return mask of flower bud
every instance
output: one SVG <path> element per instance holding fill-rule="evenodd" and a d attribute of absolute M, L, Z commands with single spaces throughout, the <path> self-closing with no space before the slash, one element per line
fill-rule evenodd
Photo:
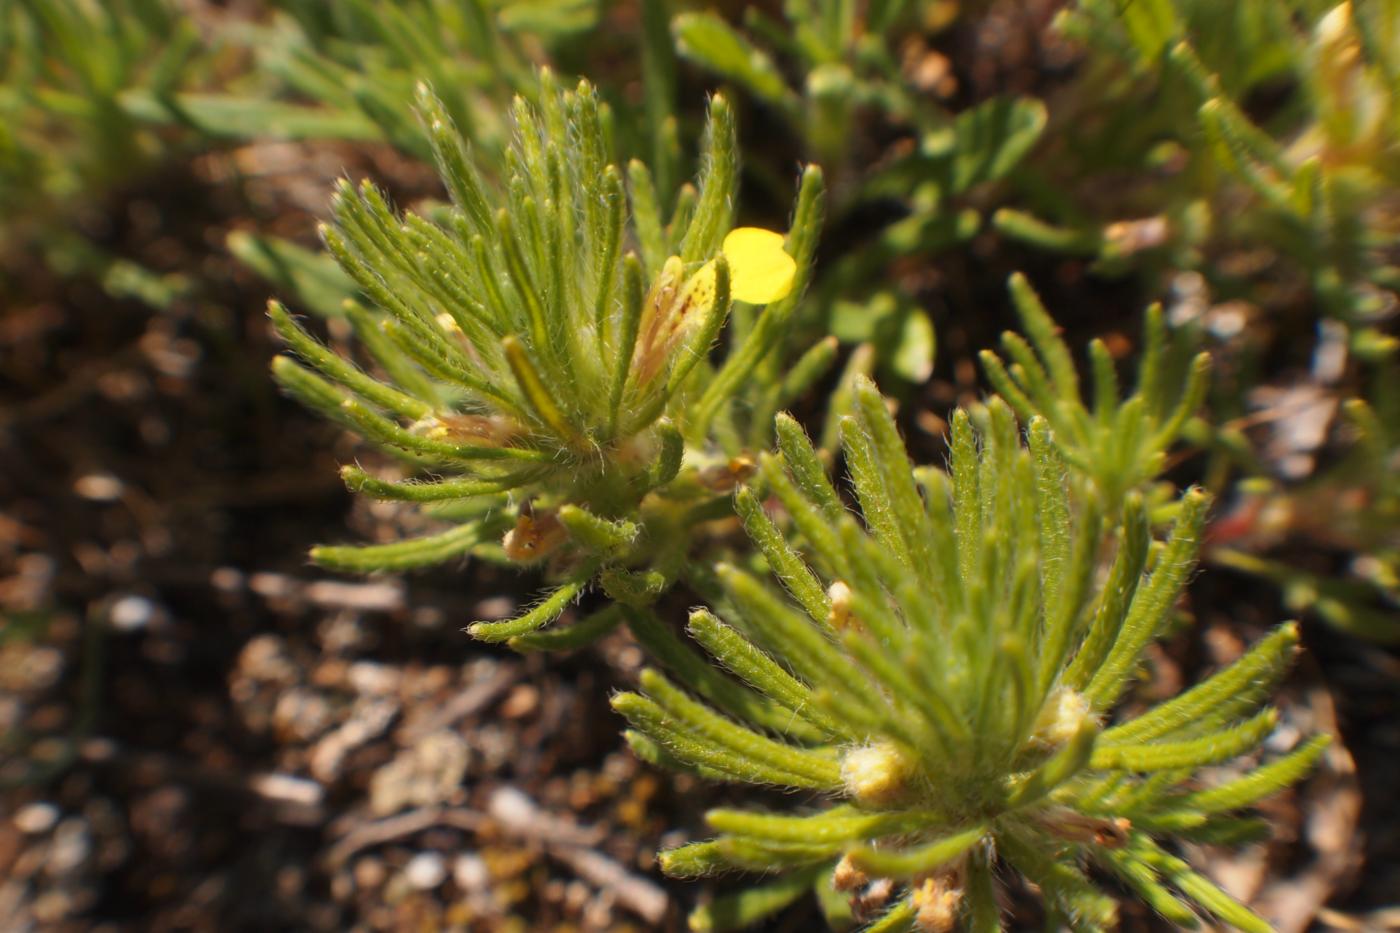
<path fill-rule="evenodd" d="M 852 892 L 867 885 L 870 881 L 869 875 L 856 866 L 849 855 L 845 855 L 836 865 L 832 877 L 832 885 L 835 890 L 843 892 Z"/>
<path fill-rule="evenodd" d="M 501 415 L 449 414 L 433 415 L 424 422 L 423 435 L 438 440 L 500 446 L 506 446 L 523 432 L 520 426 L 511 418 Z"/>
<path fill-rule="evenodd" d="M 1032 739 L 1035 743 L 1053 748 L 1061 747 L 1076 735 L 1090 711 L 1089 701 L 1084 695 L 1072 689 L 1061 687 L 1053 692 L 1042 709 L 1033 728 Z"/>
<path fill-rule="evenodd" d="M 732 492 L 736 487 L 750 478 L 756 470 L 756 464 L 751 457 L 743 454 L 730 458 L 723 463 L 710 465 L 700 470 L 697 477 L 700 484 L 711 491 L 722 493 Z"/>
<path fill-rule="evenodd" d="M 886 805 L 896 801 L 902 796 L 915 769 L 915 762 L 898 746 L 886 740 L 848 751 L 842 761 L 841 774 L 848 794 L 861 804 L 874 805 Z"/>
<path fill-rule="evenodd" d="M 830 608 L 827 621 L 831 628 L 838 631 L 845 629 L 850 622 L 852 613 L 852 592 L 848 584 L 840 580 L 836 580 L 828 587 L 827 596 L 830 602 Z"/>
<path fill-rule="evenodd" d="M 522 513 L 518 518 L 515 527 L 505 534 L 502 544 L 507 557 L 512 561 L 528 563 L 541 559 L 556 549 L 567 537 L 567 531 L 554 513 L 535 515 Z"/>
<path fill-rule="evenodd" d="M 911 902 L 915 909 L 915 929 L 922 933 L 947 933 L 955 928 L 959 907 L 964 893 L 952 875 L 925 878 L 911 893 Z"/>

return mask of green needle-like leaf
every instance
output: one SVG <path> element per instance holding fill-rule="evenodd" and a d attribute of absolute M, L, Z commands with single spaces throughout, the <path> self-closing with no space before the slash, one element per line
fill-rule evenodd
<path fill-rule="evenodd" d="M 558 518 L 575 540 L 591 550 L 607 554 L 619 554 L 630 548 L 637 539 L 640 529 L 635 523 L 628 521 L 613 521 L 596 516 L 579 506 L 565 505 L 559 509 Z"/>
<path fill-rule="evenodd" d="M 321 546 L 311 549 L 311 559 L 322 566 L 338 571 L 358 573 L 402 571 L 437 564 L 464 554 L 485 538 L 483 526 L 473 524 L 457 526 L 437 534 L 381 545 L 357 546 Z"/>
<path fill-rule="evenodd" d="M 499 494 L 527 481 L 525 474 L 512 474 L 496 479 L 447 479 L 436 481 L 418 481 L 404 482 L 379 480 L 355 465 L 341 468 L 341 476 L 348 489 L 386 500 L 432 502 Z"/>
<path fill-rule="evenodd" d="M 1189 795 L 1181 802 L 1184 807 L 1203 813 L 1220 813 L 1245 807 L 1299 780 L 1311 770 L 1330 743 L 1330 737 L 1323 735 L 1314 737 L 1287 755 L 1271 763 L 1254 769 L 1243 777 Z"/>
<path fill-rule="evenodd" d="M 706 823 L 717 832 L 774 842 L 806 842 L 816 844 L 839 842 L 853 842 L 907 833 L 942 819 L 942 815 L 927 811 L 862 813 L 850 807 L 839 807 L 808 816 L 796 816 L 728 810 L 711 810 L 706 815 Z"/>
<path fill-rule="evenodd" d="M 801 739 L 821 740 L 826 734 L 812 728 L 803 717 L 798 717 L 729 679 L 672 633 L 670 629 L 647 610 L 627 608 L 629 628 L 651 657 L 667 667 L 684 685 L 722 708 L 757 725 Z"/>
<path fill-rule="evenodd" d="M 816 577 L 767 515 L 758 499 L 749 488 L 741 488 L 735 495 L 735 509 L 744 524 L 745 531 L 767 560 L 771 570 L 814 620 L 825 621 L 830 611 L 830 601 Z"/>
<path fill-rule="evenodd" d="M 748 754 L 752 741 L 761 737 L 729 724 L 729 729 L 715 722 L 720 717 L 706 716 L 711 732 L 699 732 L 694 722 L 679 719 L 655 701 L 637 694 L 625 693 L 613 697 L 612 707 L 644 734 L 671 755 L 688 765 L 727 775 L 729 780 L 801 788 L 822 788 L 831 786 L 826 778 L 820 779 L 770 763 L 774 757 L 783 758 L 781 751 L 762 760 Z M 714 737 L 717 733 L 737 742 L 739 750 Z"/>
<path fill-rule="evenodd" d="M 1240 706 L 1262 700 L 1286 670 L 1293 658 L 1299 637 L 1297 623 L 1288 623 L 1278 628 L 1228 668 L 1214 675 L 1199 685 L 1132 720 L 1109 730 L 1103 735 L 1103 744 L 1110 745 L 1151 741 L 1172 733 L 1215 721 L 1225 711 L 1250 712 Z"/>
<path fill-rule="evenodd" d="M 840 784 L 839 766 L 830 758 L 769 739 L 711 712 L 701 704 L 691 699 L 656 672 L 645 669 L 641 676 L 642 686 L 678 727 L 684 727 L 695 739 L 711 742 L 777 773 L 786 773 L 795 779 L 791 786 L 832 789 Z"/>
<path fill-rule="evenodd" d="M 589 563 L 571 575 L 570 579 L 555 589 L 532 609 L 513 619 L 496 622 L 474 622 L 465 629 L 472 636 L 485 642 L 502 642 L 534 631 L 554 621 L 583 591 L 596 570 L 596 564 Z"/>
<path fill-rule="evenodd" d="M 690 929 L 696 933 L 722 933 L 726 931 L 743 930 L 786 907 L 807 892 L 824 870 L 824 866 L 817 866 L 785 875 L 776 880 L 717 898 L 709 904 L 696 908 L 688 918 Z"/>
<path fill-rule="evenodd" d="M 1097 747 L 1091 759 L 1091 765 L 1097 769 L 1120 769 L 1136 771 L 1149 771 L 1180 768 L 1194 768 L 1229 760 L 1257 746 L 1276 726 L 1279 714 L 1270 708 L 1234 728 L 1189 740 L 1139 745 Z"/>
<path fill-rule="evenodd" d="M 770 657 L 742 635 L 707 611 L 697 610 L 691 614 L 689 630 L 693 637 L 724 667 L 798 717 L 811 723 L 829 734 L 836 735 L 846 732 L 846 726 L 814 704 L 814 699 L 809 688 L 792 676 Z"/>
<path fill-rule="evenodd" d="M 622 606 L 614 604 L 570 625 L 554 627 L 544 631 L 535 631 L 512 637 L 506 642 L 512 649 L 523 652 L 564 651 L 577 649 L 592 644 L 610 632 L 624 621 Z"/>
<path fill-rule="evenodd" d="M 975 826 L 941 839 L 909 849 L 888 851 L 866 847 L 856 849 L 850 853 L 850 858 L 855 865 L 870 874 L 882 877 L 903 878 L 927 873 L 941 867 L 966 852 L 986 835 L 986 826 Z"/>
<path fill-rule="evenodd" d="M 1202 490 L 1192 490 L 1182 499 L 1182 509 L 1169 541 L 1151 576 L 1135 593 L 1115 642 L 1085 690 L 1097 709 L 1104 709 L 1116 701 L 1143 648 L 1158 631 L 1192 568 L 1210 499 Z"/>

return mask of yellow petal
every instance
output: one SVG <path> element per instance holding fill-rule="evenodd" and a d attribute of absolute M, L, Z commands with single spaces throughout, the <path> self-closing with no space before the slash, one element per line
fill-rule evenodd
<path fill-rule="evenodd" d="M 695 272 L 686 283 L 682 294 L 683 308 L 682 312 L 689 318 L 694 319 L 704 314 L 691 314 L 692 310 L 702 309 L 707 310 L 714 301 L 717 280 L 716 263 L 712 259 Z"/>
<path fill-rule="evenodd" d="M 723 243 L 723 252 L 730 269 L 730 291 L 734 299 L 753 304 L 766 304 L 782 298 L 791 291 L 796 271 L 796 261 L 783 250 L 784 237 L 778 233 L 757 227 L 741 227 L 730 231 Z"/>

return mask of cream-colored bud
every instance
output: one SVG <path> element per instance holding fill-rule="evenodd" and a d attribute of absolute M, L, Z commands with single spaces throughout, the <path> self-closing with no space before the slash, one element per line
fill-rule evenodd
<path fill-rule="evenodd" d="M 678 300 L 684 284 L 684 265 L 678 256 L 668 258 L 645 298 L 633 357 L 634 381 L 639 386 L 645 386 L 665 367 L 676 344 L 685 319 L 685 303 Z"/>
<path fill-rule="evenodd" d="M 859 803 L 871 805 L 886 805 L 894 802 L 903 796 L 915 769 L 915 762 L 896 745 L 890 742 L 878 742 L 848 751 L 842 760 L 841 773 L 847 792 Z"/>
<path fill-rule="evenodd" d="M 1352 34 L 1352 7 L 1350 2 L 1344 2 L 1333 8 L 1319 20 L 1314 30 L 1319 45 L 1330 46 L 1350 45 L 1355 41 Z"/>
<path fill-rule="evenodd" d="M 851 905 L 854 916 L 860 922 L 865 922 L 884 912 L 895 892 L 894 882 L 888 878 L 878 878 L 851 897 Z"/>
<path fill-rule="evenodd" d="M 842 630 L 847 626 L 851 618 L 852 591 L 844 581 L 838 580 L 830 585 L 827 591 L 830 607 L 827 622 L 834 630 Z"/>
<path fill-rule="evenodd" d="M 1042 816 L 1042 823 L 1049 832 L 1060 838 L 1082 844 L 1091 844 L 1108 848 L 1119 848 L 1127 843 L 1132 824 L 1126 817 L 1098 817 L 1065 810 L 1048 812 Z"/>
<path fill-rule="evenodd" d="M 1053 692 L 1042 709 L 1034 725 L 1032 738 L 1036 743 L 1054 748 L 1064 745 L 1076 735 L 1091 711 L 1088 699 L 1082 694 L 1070 688 L 1060 687 Z"/>
<path fill-rule="evenodd" d="M 952 876 L 925 878 L 912 892 L 911 901 L 915 909 L 915 928 L 921 933 L 948 933 L 956 927 L 957 914 L 964 892 Z"/>
<path fill-rule="evenodd" d="M 1170 221 L 1163 215 L 1132 220 L 1120 221 L 1110 224 L 1105 228 L 1104 235 L 1108 246 L 1118 255 L 1129 256 L 1160 246 L 1167 241 L 1172 232 Z"/>
<path fill-rule="evenodd" d="M 717 492 L 726 493 L 731 491 L 751 477 L 756 470 L 756 465 L 753 459 L 747 455 L 741 453 L 721 464 L 716 464 L 703 468 L 698 474 L 698 481 L 708 489 Z"/>
<path fill-rule="evenodd" d="M 521 427 L 511 419 L 501 415 L 442 414 L 425 417 L 413 426 L 414 432 L 433 439 L 504 447 L 521 434 Z"/>
<path fill-rule="evenodd" d="M 832 883 L 834 889 L 843 892 L 850 892 L 866 886 L 870 880 L 868 875 L 854 864 L 849 855 L 845 855 L 837 864 L 833 872 Z"/>
<path fill-rule="evenodd" d="M 554 513 L 546 513 L 541 515 L 521 514 L 517 519 L 516 525 L 503 537 L 502 545 L 506 555 L 510 560 L 522 563 L 531 563 L 548 555 L 567 539 L 567 531 Z"/>

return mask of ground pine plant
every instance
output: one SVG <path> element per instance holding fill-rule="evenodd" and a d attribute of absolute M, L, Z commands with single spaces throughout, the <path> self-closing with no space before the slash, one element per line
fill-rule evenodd
<path fill-rule="evenodd" d="M 952 416 L 950 469 L 911 465 L 885 401 L 865 378 L 842 379 L 829 407 L 860 518 L 828 478 L 829 457 L 780 409 L 803 393 L 835 362 L 833 341 L 790 347 L 793 312 L 807 279 L 820 221 L 821 173 L 804 171 L 789 234 L 734 225 L 737 165 L 733 112 L 721 96 L 711 101 L 698 183 L 662 192 L 644 163 L 619 168 L 611 156 L 610 113 L 587 83 L 564 92 L 546 72 L 535 104 L 517 103 L 505 159 L 476 159 L 431 91 L 420 92 L 420 110 L 451 204 L 399 214 L 373 185 L 341 185 L 323 240 L 355 291 L 339 311 L 360 342 L 356 359 L 332 351 L 275 301 L 269 316 L 293 352 L 273 364 L 283 388 L 398 458 L 393 474 L 347 464 L 342 475 L 356 492 L 419 505 L 446 530 L 386 545 L 315 548 L 315 560 L 348 571 L 404 570 L 470 556 L 544 566 L 555 585 L 518 618 L 470 625 L 473 636 L 527 650 L 574 648 L 625 622 L 656 665 L 614 701 L 640 758 L 712 778 L 809 794 L 795 809 L 711 811 L 712 838 L 661 853 L 663 870 L 685 878 L 737 871 L 777 877 L 704 905 L 690 919 L 695 930 L 742 929 L 815 888 L 834 926 L 883 931 L 999 930 L 1006 878 L 1021 877 L 1041 894 L 1050 920 L 1082 931 L 1111 927 L 1117 916 L 1113 891 L 1130 890 L 1182 927 L 1204 912 L 1248 931 L 1268 926 L 1174 854 L 1179 840 L 1227 843 L 1253 838 L 1265 827 L 1242 810 L 1304 774 L 1326 745 L 1317 738 L 1239 778 L 1209 783 L 1201 771 L 1256 753 L 1278 720 L 1263 704 L 1297 646 L 1296 625 L 1280 626 L 1236 663 L 1180 696 L 1115 723 L 1146 646 L 1166 628 L 1196 557 L 1208 496 L 1155 483 L 1165 452 L 1201 399 L 1207 360 L 1173 360 L 1154 312 L 1137 392 L 1121 404 L 1110 358 L 1095 348 L 1094 410 L 1083 405 L 1070 354 L 1024 281 L 1011 286 L 1031 341 L 1007 337 L 1007 359 L 984 356 L 993 384 L 1007 396 Z M 658 596 L 681 580 L 713 606 L 690 616 L 690 643 L 656 610 Z M 545 628 L 593 584 L 610 597 L 602 610 L 567 627 Z M 735 536 L 709 522 L 737 517 Z"/>
<path fill-rule="evenodd" d="M 1025 423 L 1040 417 L 1048 426 L 1057 452 L 1069 468 L 1092 483 L 1101 500 L 1112 508 L 1133 490 L 1143 491 L 1151 502 L 1164 504 L 1172 494 L 1171 484 L 1158 481 L 1168 453 L 1205 399 L 1212 357 L 1206 352 L 1191 353 L 1190 340 L 1170 339 L 1161 305 L 1151 305 L 1144 316 L 1144 344 L 1138 356 L 1138 378 L 1133 393 L 1122 399 L 1115 362 L 1105 342 L 1096 338 L 1088 346 L 1092 370 L 1092 405 L 1083 402 L 1079 376 L 1070 348 L 1060 336 L 1056 324 L 1024 276 L 1015 273 L 1010 279 L 1009 290 L 1025 335 L 1011 330 L 1002 334 L 1003 357 L 988 349 L 980 355 L 989 382 Z"/>
<path fill-rule="evenodd" d="M 685 561 L 693 525 L 729 511 L 730 493 L 750 462 L 730 415 L 736 398 L 776 409 L 820 372 L 808 353 L 768 382 L 754 375 L 757 364 L 781 350 L 785 324 L 805 280 L 820 221 L 821 175 L 815 168 L 803 173 L 791 234 L 733 225 L 737 168 L 733 112 L 722 97 L 712 99 L 698 184 L 659 193 L 644 163 L 619 168 L 610 158 L 609 111 L 587 83 L 563 92 L 545 72 L 536 107 L 516 101 L 512 145 L 502 164 L 478 163 L 430 90 L 420 93 L 421 111 L 451 203 L 430 216 L 395 213 L 375 186 L 343 183 L 334 200 L 335 222 L 322 230 L 324 243 L 364 298 L 346 301 L 343 312 L 364 349 L 364 367 L 317 342 L 278 302 L 269 307 L 273 323 L 295 353 L 275 360 L 274 374 L 285 390 L 404 460 L 409 478 L 387 478 L 350 464 L 342 472 L 351 489 L 381 499 L 414 502 L 452 524 L 440 533 L 386 545 L 316 548 L 312 558 L 332 568 L 354 571 L 403 570 L 475 554 L 522 564 L 545 562 L 559 585 L 519 618 L 471 626 L 473 635 L 493 642 L 525 637 L 554 619 L 596 578 L 618 602 L 643 606 L 673 582 Z M 750 327 L 732 337 L 725 362 L 715 367 L 709 354 L 733 305 L 743 304 Z M 619 621 L 612 612 L 565 637 L 575 641 Z M 814 356 L 829 363 L 833 348 L 823 343 Z"/>
<path fill-rule="evenodd" d="M 862 518 L 847 510 L 797 423 L 779 418 L 780 453 L 764 457 L 757 475 L 735 500 L 759 556 L 714 569 L 714 608 L 690 616 L 690 635 L 749 689 L 728 696 L 727 715 L 689 695 L 686 670 L 643 672 L 640 692 L 617 695 L 613 704 L 633 726 L 627 737 L 641 757 L 717 780 L 775 787 L 811 795 L 806 805 L 777 812 L 720 808 L 705 815 L 715 837 L 661 853 L 663 870 L 685 878 L 739 871 L 777 877 L 699 908 L 690 920 L 695 930 L 741 929 L 815 887 L 830 914 L 869 924 L 866 931 L 1001 930 L 1001 883 L 1016 874 L 1038 888 L 1051 921 L 1080 931 L 1114 927 L 1117 908 L 1103 881 L 1134 892 L 1173 924 L 1193 928 L 1202 912 L 1244 930 L 1267 930 L 1269 925 L 1173 854 L 1178 839 L 1230 843 L 1257 837 L 1264 827 L 1243 810 L 1306 773 L 1327 743 L 1319 737 L 1237 778 L 1208 784 L 1201 771 L 1256 752 L 1275 726 L 1277 712 L 1261 706 L 1296 651 L 1297 625 L 1280 625 L 1236 662 L 1185 693 L 1116 723 L 1109 716 L 1129 688 L 1143 651 L 1168 622 L 1195 560 L 1209 498 L 1196 488 L 1183 493 L 1169 537 L 1157 542 L 1141 496 L 1129 492 L 1112 522 L 1092 483 L 1070 481 L 1046 419 L 1033 417 L 1022 440 L 1012 409 L 998 399 L 953 418 L 950 469 L 912 466 L 882 396 L 865 381 L 842 428 L 845 457 Z"/>

